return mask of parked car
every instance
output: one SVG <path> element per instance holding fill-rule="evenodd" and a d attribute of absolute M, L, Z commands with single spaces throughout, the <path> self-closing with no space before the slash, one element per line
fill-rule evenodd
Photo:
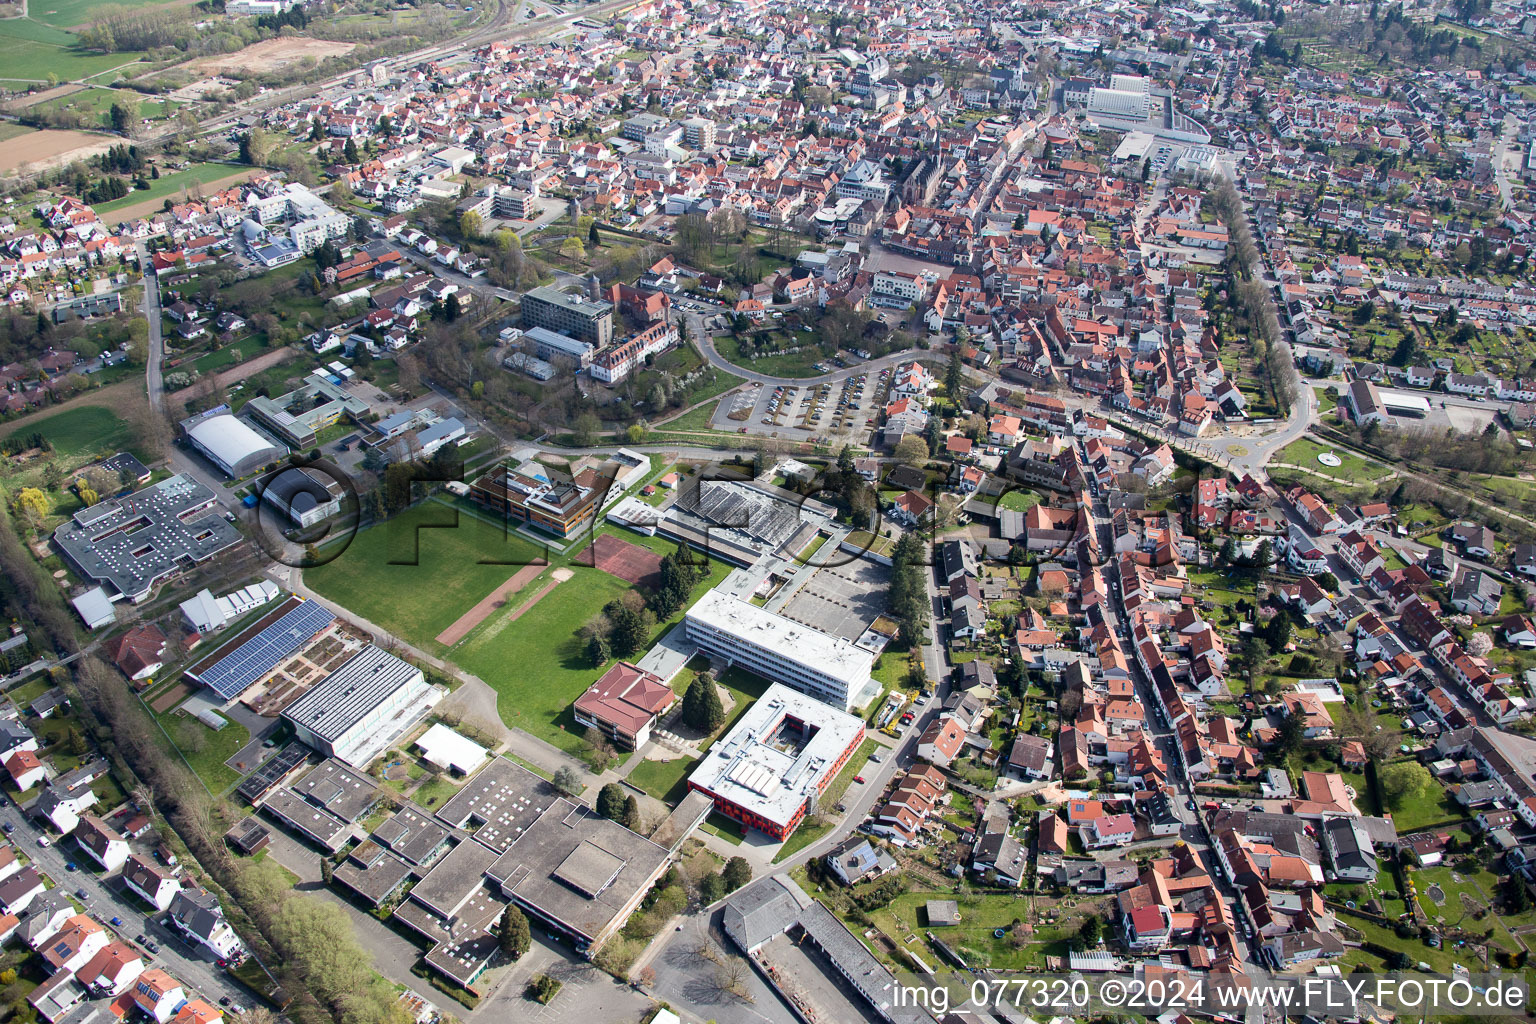
<path fill-rule="evenodd" d="M 90 897 L 89 893 L 82 888 L 75 889 L 75 896 L 83 901 L 88 901 Z"/>
<path fill-rule="evenodd" d="M 47 847 L 51 845 L 51 842 L 47 836 L 39 836 L 37 840 L 37 845 L 40 847 Z"/>

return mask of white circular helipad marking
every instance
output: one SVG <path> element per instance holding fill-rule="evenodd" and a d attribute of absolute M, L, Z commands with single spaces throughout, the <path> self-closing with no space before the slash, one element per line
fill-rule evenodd
<path fill-rule="evenodd" d="M 1341 457 L 1331 452 L 1317 454 L 1317 461 L 1321 464 L 1331 467 L 1340 467 L 1342 463 Z"/>

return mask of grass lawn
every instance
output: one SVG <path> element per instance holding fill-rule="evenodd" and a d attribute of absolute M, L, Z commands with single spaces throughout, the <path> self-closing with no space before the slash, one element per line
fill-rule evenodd
<path fill-rule="evenodd" d="M 1355 455 L 1344 449 L 1303 437 L 1293 442 L 1276 454 L 1275 461 L 1304 468 L 1311 471 L 1335 477 L 1367 483 L 1382 480 L 1391 472 L 1384 467 Z M 1331 453 L 1338 456 L 1342 463 L 1336 467 L 1327 466 L 1317 461 L 1317 456 L 1324 453 Z"/>
<path fill-rule="evenodd" d="M 627 776 L 629 782 L 671 807 L 675 807 L 687 793 L 686 777 L 697 763 L 694 759 L 679 757 L 669 761 L 663 761 L 647 759 L 636 765 Z"/>
<path fill-rule="evenodd" d="M 111 108 L 115 105 L 121 105 L 136 117 L 160 121 L 167 116 L 166 107 L 167 102 L 172 115 L 181 104 L 175 101 L 151 97 L 133 90 L 102 88 L 94 88 L 40 103 L 29 109 L 36 111 L 59 110 L 67 109 L 83 114 L 94 114 L 98 127 L 111 128 Z"/>
<path fill-rule="evenodd" d="M 445 628 L 542 552 L 530 541 L 456 508 L 427 502 L 383 524 L 361 532 L 341 558 L 306 572 L 306 581 L 321 594 L 427 650 L 442 653 L 498 690 L 501 719 L 573 753 L 581 748 L 581 730 L 570 715 L 568 706 L 603 670 L 592 666 L 577 632 L 608 603 L 632 588 L 627 582 L 583 564 L 586 544 L 563 555 L 550 554 L 552 566 L 568 565 L 577 574 L 529 607 L 526 602 L 550 580 L 547 569 L 449 651 L 434 638 Z M 688 603 L 724 578 L 727 566 L 711 560 L 708 576 L 697 585 Z M 666 555 L 676 550 L 673 542 L 624 533 L 624 539 Z M 659 624 L 653 640 L 682 618 L 681 610 L 666 623 Z M 490 558 L 515 564 L 481 565 Z M 520 608 L 526 610 L 514 621 L 509 617 Z"/>
<path fill-rule="evenodd" d="M 745 839 L 744 827 L 739 823 L 717 812 L 711 812 L 700 828 L 735 845 L 740 845 Z"/>
<path fill-rule="evenodd" d="M 509 611 L 491 617 L 451 652 L 451 659 L 498 690 L 498 711 L 506 724 L 524 729 L 569 751 L 579 750 L 581 731 L 569 714 L 569 706 L 601 672 L 589 660 L 577 631 L 607 603 L 631 589 L 629 583 L 590 569 L 575 579 L 557 586 L 514 622 L 507 622 Z"/>
<path fill-rule="evenodd" d="M 437 503 L 426 503 L 358 533 L 345 553 L 327 564 L 306 570 L 305 582 L 319 593 L 424 649 L 442 651 L 434 637 L 519 570 L 520 564 L 481 564 L 488 560 L 526 564 L 537 560 L 539 553 L 531 541 L 516 535 L 508 537 L 501 528 Z"/>
<path fill-rule="evenodd" d="M 1448 789 L 1436 782 L 1433 786 L 1433 793 L 1417 800 L 1412 801 L 1399 808 L 1387 808 L 1391 813 L 1394 825 L 1400 834 L 1409 834 L 1426 827 L 1448 822 L 1458 822 L 1468 819 L 1466 811 L 1452 796 Z M 1363 783 L 1358 789 L 1363 799 L 1367 798 L 1367 790 Z"/>
<path fill-rule="evenodd" d="M 100 214 L 107 214 L 140 203 L 168 198 L 179 198 L 183 190 L 199 186 L 211 186 L 218 182 L 250 172 L 249 167 L 218 163 L 204 163 L 195 165 L 185 170 L 164 174 L 160 178 L 151 180 L 149 189 L 132 191 L 128 196 L 93 207 Z"/>
<path fill-rule="evenodd" d="M 76 456 L 92 452 L 104 456 L 121 450 L 132 442 L 132 435 L 126 423 L 111 410 L 103 406 L 80 405 L 46 418 L 30 422 L 7 435 L 8 439 L 27 436 L 39 432 L 48 439 L 60 455 Z"/>
<path fill-rule="evenodd" d="M 250 741 L 250 732 L 231 718 L 223 729 L 215 731 L 193 716 L 169 713 L 160 717 L 161 725 L 193 771 L 214 794 L 222 793 L 238 783 L 245 773 L 229 767 L 224 763 Z M 255 766 L 251 765 L 245 771 L 253 770 Z"/>
<path fill-rule="evenodd" d="M 809 378 L 819 376 L 823 371 L 815 369 L 815 364 L 823 361 L 826 357 L 815 343 L 813 335 L 798 335 L 804 339 L 800 352 L 764 355 L 755 359 L 744 353 L 741 345 L 733 336 L 715 337 L 715 348 L 724 358 L 735 364 L 758 373 L 776 376 Z"/>
<path fill-rule="evenodd" d="M 411 798 L 416 804 L 428 810 L 435 810 L 458 793 L 459 787 L 442 775 L 429 780 L 416 789 Z"/>
<path fill-rule="evenodd" d="M 1072 910 L 1065 911 L 1058 923 L 1037 925 L 1028 943 L 1016 948 L 1007 935 L 998 939 L 994 934 L 997 929 L 1010 929 L 1014 921 L 1029 921 L 1030 915 L 1028 897 L 1011 893 L 988 893 L 959 897 L 960 925 L 935 931 L 935 935 L 977 967 L 989 965 L 1001 969 L 1043 968 L 1047 955 L 1066 956 L 1068 937 L 1080 927 Z M 871 914 L 877 925 L 900 945 L 909 934 L 920 936 L 929 929 L 924 906 L 929 900 L 953 900 L 958 897 L 951 891 L 915 891 L 900 895 L 885 907 Z M 911 944 L 927 962 L 943 961 L 936 952 L 924 942 Z"/>
<path fill-rule="evenodd" d="M 56 74 L 60 82 L 75 81 L 142 60 L 145 55 L 142 51 L 104 54 L 79 47 L 75 36 L 59 27 L 84 23 L 90 18 L 67 15 L 74 20 L 57 20 L 57 14 L 31 12 L 29 7 L 29 18 L 0 20 L 0 51 L 8 81 L 45 83 L 49 74 Z M 75 7 L 96 5 L 100 0 L 80 0 Z"/>
<path fill-rule="evenodd" d="M 1031 490 L 1008 490 L 996 503 L 1000 508 L 1024 512 L 1041 503 L 1041 497 Z"/>

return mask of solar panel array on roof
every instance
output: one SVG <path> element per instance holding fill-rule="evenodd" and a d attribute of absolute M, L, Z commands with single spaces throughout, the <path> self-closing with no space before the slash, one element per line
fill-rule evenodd
<path fill-rule="evenodd" d="M 232 700 L 253 683 L 271 671 L 334 621 L 335 616 L 315 600 L 303 602 L 199 674 L 199 681 L 212 689 L 224 700 Z"/>
<path fill-rule="evenodd" d="M 267 793 L 308 758 L 310 751 L 303 743 L 291 743 L 265 762 L 240 783 L 236 793 L 247 802 L 253 804 Z"/>

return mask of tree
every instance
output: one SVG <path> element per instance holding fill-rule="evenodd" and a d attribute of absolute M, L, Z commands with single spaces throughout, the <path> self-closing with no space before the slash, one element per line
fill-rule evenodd
<path fill-rule="evenodd" d="M 1428 790 L 1433 780 L 1427 769 L 1417 762 L 1404 761 L 1390 764 L 1378 769 L 1378 782 L 1387 801 L 1393 808 L 1401 808 L 1421 798 Z"/>
<path fill-rule="evenodd" d="M 1484 657 L 1491 651 L 1494 645 L 1491 637 L 1488 633 L 1479 631 L 1472 634 L 1467 643 L 1467 652 L 1474 657 Z"/>
<path fill-rule="evenodd" d="M 590 226 L 588 233 L 588 244 L 594 249 L 601 246 L 600 236 L 595 219 Z"/>
<path fill-rule="evenodd" d="M 562 766 L 554 775 L 551 781 L 555 788 L 568 795 L 575 795 L 580 792 L 582 785 L 579 774 L 576 770 L 568 766 Z"/>
<path fill-rule="evenodd" d="M 43 491 L 34 487 L 22 488 L 15 499 L 14 510 L 17 517 L 30 532 L 39 528 L 51 511 L 51 502 Z"/>
<path fill-rule="evenodd" d="M 585 250 L 580 239 L 573 235 L 566 238 L 558 250 L 560 255 L 566 259 L 573 262 L 581 260 L 585 255 Z"/>
<path fill-rule="evenodd" d="M 473 210 L 467 210 L 460 216 L 459 225 L 461 234 L 468 240 L 473 240 L 479 238 L 483 229 L 483 220 L 480 214 Z"/>
<path fill-rule="evenodd" d="M 725 713 L 713 680 L 704 672 L 697 674 L 685 692 L 682 704 L 682 718 L 689 726 L 704 734 L 712 734 L 725 722 Z"/>
<path fill-rule="evenodd" d="M 133 114 L 121 104 L 115 103 L 110 108 L 109 114 L 113 130 L 122 133 L 127 133 L 133 124 Z"/>
<path fill-rule="evenodd" d="M 744 858 L 740 856 L 733 856 L 726 864 L 722 872 L 722 877 L 729 892 L 739 889 L 752 879 L 752 871 L 750 863 Z"/>
<path fill-rule="evenodd" d="M 951 400 L 957 403 L 960 401 L 960 392 L 963 385 L 963 376 L 960 359 L 956 357 L 951 359 L 946 367 L 944 382 L 946 393 Z"/>
<path fill-rule="evenodd" d="M 503 913 L 498 932 L 499 947 L 503 954 L 514 960 L 519 959 L 531 946 L 531 936 L 529 924 L 525 915 L 517 905 L 509 903 Z"/>
<path fill-rule="evenodd" d="M 344 147 L 344 159 L 349 164 L 357 164 L 360 159 L 360 154 L 354 138 L 348 138 Z"/>
<path fill-rule="evenodd" d="M 634 794 L 626 797 L 624 815 L 621 823 L 627 828 L 638 832 L 642 826 L 642 822 L 638 802 Z"/>
<path fill-rule="evenodd" d="M 618 604 L 610 615 L 613 625 L 610 641 L 613 652 L 622 658 L 631 656 L 644 648 L 649 639 L 650 627 L 640 611 L 623 604 Z"/>
<path fill-rule="evenodd" d="M 600 668 L 610 659 L 611 655 L 609 643 L 606 637 L 598 633 L 594 633 L 587 643 L 587 654 L 593 668 Z"/>
<path fill-rule="evenodd" d="M 613 821 L 622 822 L 625 812 L 626 794 L 623 788 L 617 783 L 608 783 L 601 788 L 596 801 L 596 810 L 602 816 Z"/>
<path fill-rule="evenodd" d="M 592 446 L 598 433 L 601 429 L 601 422 L 594 413 L 584 412 L 575 419 L 573 427 L 578 445 L 585 447 Z"/>
<path fill-rule="evenodd" d="M 1298 712 L 1293 712 L 1282 716 L 1276 743 L 1278 749 L 1282 755 L 1288 754 L 1298 749 L 1305 736 L 1305 720 L 1304 715 Z"/>
<path fill-rule="evenodd" d="M 322 883 L 328 886 L 332 883 L 334 868 L 334 864 L 329 857 L 322 855 L 319 862 L 319 868 Z"/>
<path fill-rule="evenodd" d="M 707 906 L 720 900 L 728 893 L 727 884 L 719 874 L 709 874 L 702 879 L 699 886 L 699 893 L 700 901 Z"/>
<path fill-rule="evenodd" d="M 915 435 L 907 435 L 900 440 L 895 449 L 895 457 L 904 464 L 916 468 L 922 468 L 926 463 L 929 453 L 928 446 L 924 439 Z"/>

